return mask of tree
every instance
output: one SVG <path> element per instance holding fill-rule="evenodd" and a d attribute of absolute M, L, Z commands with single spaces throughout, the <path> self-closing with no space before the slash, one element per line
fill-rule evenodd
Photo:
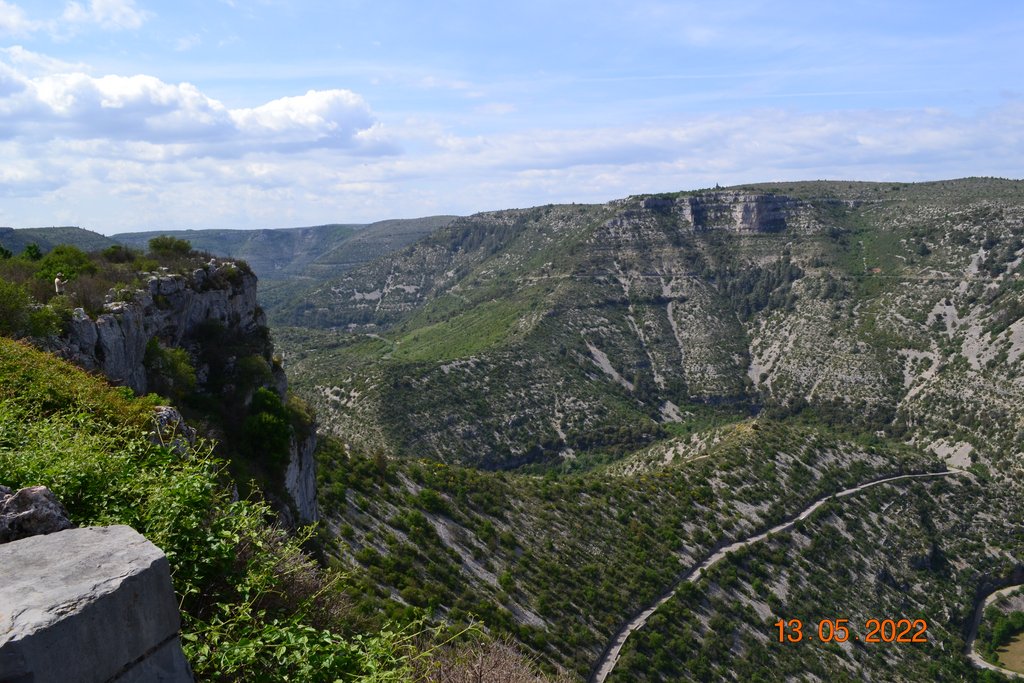
<path fill-rule="evenodd" d="M 42 252 L 38 245 L 34 243 L 28 243 L 21 255 L 22 258 L 31 261 L 40 261 L 43 257 Z"/>
<path fill-rule="evenodd" d="M 109 263 L 127 263 L 133 260 L 136 255 L 134 251 L 127 247 L 122 245 L 117 244 L 106 248 L 102 251 L 102 255 Z"/>
<path fill-rule="evenodd" d="M 183 257 L 188 255 L 192 252 L 192 247 L 189 241 L 176 238 L 166 235 L 161 235 L 150 240 L 148 244 L 151 252 L 155 254 L 176 257 Z"/>
<path fill-rule="evenodd" d="M 0 279 L 0 335 L 12 336 L 21 332 L 27 320 L 29 309 L 29 297 L 24 287 L 15 283 Z"/>

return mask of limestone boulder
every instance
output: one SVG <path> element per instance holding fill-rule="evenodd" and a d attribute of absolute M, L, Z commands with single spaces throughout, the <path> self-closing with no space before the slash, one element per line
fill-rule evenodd
<path fill-rule="evenodd" d="M 5 486 L 0 486 L 0 543 L 7 543 L 32 536 L 49 534 L 71 528 L 72 524 L 64 507 L 52 492 L 47 487 L 39 486 L 24 488 L 14 492 Z"/>
<path fill-rule="evenodd" d="M 179 637 L 180 619 L 166 557 L 158 548 L 128 526 L 73 529 L 19 540 L 0 546 L 0 681 L 44 683 L 127 681 L 177 683 L 194 680 L 181 649 Z"/>
<path fill-rule="evenodd" d="M 190 446 L 195 445 L 198 435 L 197 430 L 187 424 L 178 410 L 171 406 L 157 406 L 154 412 L 154 418 L 155 428 L 151 436 L 151 441 L 157 444 L 166 446 L 175 452 L 182 455 L 188 452 Z"/>

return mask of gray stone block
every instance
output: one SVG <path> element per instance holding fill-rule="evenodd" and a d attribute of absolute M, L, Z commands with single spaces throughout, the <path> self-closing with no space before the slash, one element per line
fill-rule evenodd
<path fill-rule="evenodd" d="M 128 526 L 74 529 L 24 539 L 0 546 L 0 680 L 20 683 L 136 681 L 146 680 L 182 683 L 193 680 L 178 641 L 180 619 L 165 555 L 155 546 Z"/>

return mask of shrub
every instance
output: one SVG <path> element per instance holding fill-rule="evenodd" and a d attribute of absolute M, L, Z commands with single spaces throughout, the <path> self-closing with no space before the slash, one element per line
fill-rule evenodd
<path fill-rule="evenodd" d="M 19 256 L 23 259 L 29 261 L 39 261 L 43 256 L 42 252 L 38 245 L 30 242 Z"/>
<path fill-rule="evenodd" d="M 110 283 L 99 275 L 83 274 L 76 279 L 73 285 L 68 288 L 68 293 L 73 307 L 81 307 L 92 317 L 102 313 L 107 294 L 110 288 Z"/>
<path fill-rule="evenodd" d="M 196 375 L 187 352 L 182 349 L 162 347 L 154 336 L 147 345 L 144 360 L 144 365 L 147 371 L 147 379 L 155 391 L 179 402 L 194 391 L 196 386 Z"/>
<path fill-rule="evenodd" d="M 243 431 L 247 450 L 254 459 L 268 467 L 273 472 L 281 472 L 287 463 L 290 441 L 293 433 L 288 413 L 277 394 L 270 390 L 262 387 L 255 392 L 250 408 L 250 415 L 244 420 Z"/>
<path fill-rule="evenodd" d="M 101 253 L 102 257 L 110 263 L 122 264 L 132 262 L 137 256 L 137 252 L 123 245 L 116 244 L 106 248 Z"/>
<path fill-rule="evenodd" d="M 28 320 L 29 297 L 24 287 L 0 278 L 0 335 L 9 336 L 17 336 L 22 333 Z"/>
<path fill-rule="evenodd" d="M 41 306 L 34 309 L 29 312 L 27 330 L 29 335 L 33 337 L 45 337 L 59 334 L 62 329 L 62 320 L 56 311 L 49 306 Z"/>
<path fill-rule="evenodd" d="M 237 384 L 241 387 L 246 389 L 269 384 L 273 378 L 270 368 L 267 362 L 260 355 L 251 354 L 238 360 L 236 364 L 236 372 Z"/>
<path fill-rule="evenodd" d="M 36 276 L 45 281 L 52 281 L 58 273 L 63 273 L 64 279 L 71 280 L 83 274 L 94 274 L 98 272 L 98 268 L 86 253 L 76 247 L 68 245 L 59 245 L 54 248 L 41 259 L 36 270 Z"/>
<path fill-rule="evenodd" d="M 166 235 L 163 235 L 150 239 L 148 245 L 152 254 L 173 257 L 182 257 L 187 256 L 192 253 L 192 247 L 189 241 Z"/>

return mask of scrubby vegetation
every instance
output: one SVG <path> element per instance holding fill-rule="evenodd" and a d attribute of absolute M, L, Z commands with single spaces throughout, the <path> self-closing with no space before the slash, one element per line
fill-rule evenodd
<path fill-rule="evenodd" d="M 0 259 L 0 309 L 3 313 L 0 334 L 18 337 L 40 337 L 59 333 L 63 325 L 69 322 L 73 308 L 81 308 L 92 317 L 103 312 L 105 303 L 114 300 L 129 300 L 135 291 L 145 285 L 145 275 L 161 268 L 176 271 L 210 256 L 195 252 L 187 242 L 177 240 L 177 244 L 168 248 L 156 237 L 156 246 L 145 252 L 129 249 L 120 245 L 112 245 L 100 251 L 88 253 L 74 246 L 59 243 L 44 253 L 32 242 L 19 254 Z M 61 285 L 56 283 L 59 274 Z"/>
<path fill-rule="evenodd" d="M 620 680 L 772 678 L 776 671 L 809 672 L 821 678 L 899 680 L 971 675 L 958 640 L 972 596 L 987 574 L 1004 576 L 1021 553 L 1007 525 L 1020 518 L 1021 366 L 1024 350 L 1024 183 L 991 178 L 927 184 L 797 183 L 633 197 L 603 206 L 551 206 L 469 216 L 394 255 L 312 288 L 275 334 L 299 390 L 344 445 L 325 449 L 323 490 L 339 561 L 368 570 L 366 609 L 398 613 L 421 606 L 455 621 L 473 612 L 493 631 L 508 633 L 547 661 L 585 676 L 613 629 L 663 591 L 675 573 L 713 545 L 758 529 L 811 491 L 877 474 L 843 447 L 837 474 L 785 465 L 796 451 L 789 440 L 802 430 L 850 443 L 889 462 L 905 456 L 922 468 L 941 460 L 975 475 L 954 494 L 937 482 L 868 496 L 873 505 L 905 509 L 915 522 L 895 531 L 861 505 L 828 506 L 839 527 L 782 539 L 756 572 L 725 564 L 627 647 Z M 791 594 L 800 605 L 863 604 L 901 616 L 913 607 L 938 623 L 934 667 L 923 655 L 899 648 L 836 659 L 834 648 L 770 650 L 761 622 L 794 606 L 783 599 L 747 607 L 788 560 L 797 566 Z M 717 457 L 755 415 L 765 431 L 742 462 Z M 776 503 L 766 509 L 745 485 L 750 481 L 771 481 Z M 433 472 L 467 483 L 465 496 L 437 486 Z M 906 566 L 876 566 L 891 548 L 906 553 Z M 915 581 L 935 593 L 901 603 Z M 863 567 L 840 567 L 852 550 L 863 548 Z M 824 578 L 811 565 L 824 552 L 834 573 Z M 976 508 L 962 502 L 967 489 L 988 502 Z M 883 587 L 870 596 L 849 584 Z M 717 599 L 724 590 L 741 606 Z"/>
<path fill-rule="evenodd" d="M 300 547 L 309 534 L 293 536 L 274 526 L 268 506 L 255 497 L 234 501 L 224 462 L 213 456 L 211 443 L 202 442 L 186 450 L 164 446 L 152 436 L 153 399 L 139 398 L 20 343 L 0 338 L 0 477 L 7 487 L 47 485 L 65 505 L 73 522 L 80 525 L 130 524 L 167 553 L 183 613 L 183 640 L 186 654 L 199 678 L 207 681 L 466 680 L 481 662 L 502 658 L 502 670 L 517 672 L 515 681 L 537 681 L 534 667 L 516 651 L 464 633 L 425 628 L 414 613 L 401 622 L 389 622 L 357 611 L 352 576 L 320 568 Z M 462 662 L 450 670 L 447 662 Z"/>
<path fill-rule="evenodd" d="M 448 623 L 469 623 L 474 617 L 492 633 L 505 634 L 531 649 L 549 668 L 562 667 L 583 678 L 623 617 L 657 598 L 680 570 L 723 540 L 743 537 L 792 515 L 817 497 L 887 473 L 928 470 L 934 463 L 908 449 L 893 449 L 876 440 L 839 440 L 815 426 L 746 421 L 722 427 L 716 443 L 696 446 L 678 463 L 626 477 L 601 467 L 581 474 L 540 476 L 488 472 L 429 461 L 404 461 L 373 454 L 346 454 L 336 440 L 326 439 L 319 456 L 322 509 L 337 537 L 329 552 L 361 579 L 355 608 L 363 614 L 385 613 L 398 620 L 424 611 Z M 675 440 L 651 448 L 671 447 Z"/>
<path fill-rule="evenodd" d="M 339 577 L 323 574 L 301 553 L 300 538 L 289 537 L 271 527 L 268 507 L 257 500 L 232 501 L 222 462 L 212 457 L 209 443 L 178 453 L 150 441 L 152 401 L 134 398 L 47 355 L 0 338 L 0 467 L 5 485 L 16 487 L 48 485 L 68 509 L 73 522 L 82 525 L 129 524 L 166 552 L 183 609 L 185 647 L 191 663 L 203 680 L 325 680 L 370 673 L 381 666 L 398 681 L 412 651 L 403 634 L 385 630 L 375 637 L 358 640 Z"/>

